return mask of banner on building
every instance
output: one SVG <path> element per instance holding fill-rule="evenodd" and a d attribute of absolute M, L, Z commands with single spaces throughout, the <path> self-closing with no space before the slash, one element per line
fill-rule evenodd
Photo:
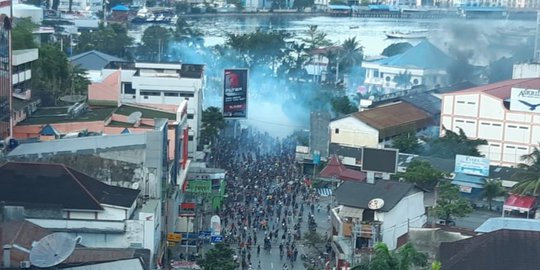
<path fill-rule="evenodd" d="M 248 69 L 225 69 L 224 72 L 224 85 L 223 114 L 224 118 L 247 118 L 247 89 Z"/>
<path fill-rule="evenodd" d="M 483 176 L 489 176 L 489 159 L 481 157 L 470 156 L 462 155 L 456 155 L 455 164 L 455 173 L 463 173 L 472 175 Z"/>

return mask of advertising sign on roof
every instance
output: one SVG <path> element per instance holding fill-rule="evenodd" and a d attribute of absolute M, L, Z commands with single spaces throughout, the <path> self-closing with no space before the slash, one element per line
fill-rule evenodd
<path fill-rule="evenodd" d="M 510 110 L 514 111 L 533 112 L 540 112 L 540 89 L 512 88 L 511 93 Z"/>
<path fill-rule="evenodd" d="M 489 159 L 481 157 L 470 156 L 462 155 L 456 155 L 455 164 L 455 173 L 463 173 L 472 175 L 483 176 L 489 176 Z"/>

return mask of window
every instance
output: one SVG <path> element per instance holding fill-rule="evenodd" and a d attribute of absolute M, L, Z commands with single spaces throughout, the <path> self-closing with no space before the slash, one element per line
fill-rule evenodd
<path fill-rule="evenodd" d="M 508 125 L 508 128 L 517 128 L 517 126 L 513 125 Z"/>
<path fill-rule="evenodd" d="M 135 89 L 132 88 L 132 83 L 125 83 L 124 86 L 124 94 L 134 94 L 136 93 Z"/>
<path fill-rule="evenodd" d="M 177 92 L 164 92 L 164 96 L 171 97 L 178 97 L 179 95 L 179 93 Z"/>
<path fill-rule="evenodd" d="M 494 123 L 491 125 L 500 127 L 501 125 L 502 124 L 498 124 Z"/>
<path fill-rule="evenodd" d="M 511 149 L 515 149 L 515 147 L 513 146 L 506 146 L 506 148 Z"/>
<path fill-rule="evenodd" d="M 193 141 L 194 138 L 193 135 L 189 135 L 188 137 L 188 141 Z"/>
<path fill-rule="evenodd" d="M 474 124 L 476 122 L 472 121 L 466 121 L 466 123 Z"/>
<path fill-rule="evenodd" d="M 189 114 L 188 112 L 187 117 L 187 119 L 194 119 L 194 114 Z"/>
<path fill-rule="evenodd" d="M 519 150 L 527 150 L 527 148 L 523 147 L 518 147 Z"/>
<path fill-rule="evenodd" d="M 335 130 L 335 134 L 339 134 L 339 128 L 336 128 Z"/>
<path fill-rule="evenodd" d="M 179 95 L 182 97 L 194 97 L 194 94 L 192 93 L 180 93 Z"/>
<path fill-rule="evenodd" d="M 160 96 L 161 94 L 161 92 L 157 91 L 141 91 L 140 94 L 146 96 Z"/>
<path fill-rule="evenodd" d="M 465 101 L 457 101 L 457 103 L 461 104 L 465 104 Z"/>
<path fill-rule="evenodd" d="M 379 71 L 377 70 L 375 70 L 373 74 L 373 77 L 379 77 Z"/>
<path fill-rule="evenodd" d="M 482 122 L 481 125 L 484 125 L 489 126 L 490 124 L 491 123 Z"/>
<path fill-rule="evenodd" d="M 500 147 L 500 145 L 498 144 L 490 144 L 491 146 L 496 147 Z"/>
<path fill-rule="evenodd" d="M 528 127 L 522 126 L 520 126 L 519 129 L 529 130 L 528 129 Z"/>
<path fill-rule="evenodd" d="M 455 120 L 455 122 L 459 123 L 463 123 L 465 121 L 463 120 Z"/>
<path fill-rule="evenodd" d="M 467 104 L 473 105 L 477 104 L 474 102 L 467 102 Z"/>

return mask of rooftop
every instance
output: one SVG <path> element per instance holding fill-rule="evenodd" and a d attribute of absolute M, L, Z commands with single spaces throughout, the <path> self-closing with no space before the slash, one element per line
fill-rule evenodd
<path fill-rule="evenodd" d="M 86 70 L 101 70 L 111 62 L 126 62 L 123 59 L 110 55 L 94 50 L 75 55 L 69 58 L 72 64 L 77 65 Z"/>
<path fill-rule="evenodd" d="M 401 54 L 373 61 L 373 63 L 377 63 L 381 65 L 386 66 L 405 68 L 428 69 L 436 70 L 437 69 L 446 70 L 452 62 L 452 59 L 446 54 L 427 40 L 425 40 Z"/>
<path fill-rule="evenodd" d="M 484 93 L 495 97 L 504 100 L 510 98 L 511 93 L 511 89 L 514 87 L 525 88 L 540 89 L 540 78 L 530 78 L 526 79 L 513 79 L 490 84 L 480 86 L 458 91 L 448 93 L 445 95 L 467 94 Z"/>
<path fill-rule="evenodd" d="M 517 230 L 509 230 L 503 229 L 462 240 L 453 242 L 442 242 L 439 248 L 439 258 L 442 264 L 443 270 L 474 270 L 479 269 L 502 270 L 524 270 L 537 269 L 540 264 L 540 232 Z"/>
<path fill-rule="evenodd" d="M 41 207 L 50 207 L 64 209 L 98 211 L 103 209 L 102 204 L 114 205 L 129 208 L 134 202 L 140 191 L 132 189 L 107 185 L 87 175 L 61 164 L 29 163 L 9 162 L 0 166 L 0 197 L 0 201 L 5 201 L 7 205 L 38 205 Z"/>
<path fill-rule="evenodd" d="M 128 116 L 132 113 L 138 111 L 142 113 L 142 118 L 154 119 L 155 118 L 163 118 L 171 120 L 176 120 L 176 114 L 159 110 L 135 106 L 125 105 L 121 105 L 114 113 L 116 114 Z"/>
<path fill-rule="evenodd" d="M 490 218 L 487 220 L 480 226 L 474 232 L 481 233 L 487 233 L 503 229 L 516 230 L 533 231 L 540 232 L 540 220 L 534 219 L 517 218 L 501 217 L 494 218 Z"/>
<path fill-rule="evenodd" d="M 70 118 L 67 113 L 67 107 L 41 107 L 35 112 L 31 116 L 17 125 L 38 125 L 47 124 L 76 122 L 81 122 L 102 121 L 106 120 L 112 113 L 116 109 L 113 107 L 93 108 L 89 108 L 86 112 L 75 118 Z"/>
<path fill-rule="evenodd" d="M 379 137 L 381 138 L 395 136 L 412 129 L 414 130 L 428 126 L 432 123 L 432 117 L 426 112 L 406 102 L 398 102 L 355 113 L 351 115 L 356 118 L 379 131 Z"/>
<path fill-rule="evenodd" d="M 376 198 L 383 199 L 384 203 L 383 207 L 379 210 L 387 212 L 394 208 L 394 206 L 398 204 L 401 199 L 412 192 L 420 192 L 420 190 L 415 188 L 414 184 L 389 180 L 376 180 L 373 184 L 362 182 L 345 181 L 335 190 L 335 194 L 338 204 L 353 207 L 367 209 L 369 201 Z"/>
<path fill-rule="evenodd" d="M 346 168 L 341 162 L 337 156 L 338 155 L 332 155 L 329 162 L 323 169 L 320 173 L 320 177 L 327 178 L 336 178 L 342 180 L 351 180 L 362 181 L 366 179 L 366 174 L 363 172 L 351 169 Z"/>

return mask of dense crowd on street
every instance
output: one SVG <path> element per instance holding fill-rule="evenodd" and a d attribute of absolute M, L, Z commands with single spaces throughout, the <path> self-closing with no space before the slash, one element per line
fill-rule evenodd
<path fill-rule="evenodd" d="M 295 140 L 291 138 L 275 138 L 266 133 L 260 133 L 247 128 L 236 138 L 221 137 L 213 150 L 213 158 L 216 165 L 226 170 L 227 192 L 227 198 L 219 214 L 222 220 L 222 233 L 226 242 L 238 249 L 236 259 L 241 269 L 262 269 L 257 257 L 272 253 L 272 246 L 275 253 L 278 249 L 282 262 L 282 269 L 292 269 L 299 255 L 298 245 L 303 233 L 302 222 L 309 224 L 307 228 L 314 230 L 317 225 L 311 215 L 320 209 L 316 192 L 308 188 L 306 182 L 299 169 L 295 165 Z"/>

